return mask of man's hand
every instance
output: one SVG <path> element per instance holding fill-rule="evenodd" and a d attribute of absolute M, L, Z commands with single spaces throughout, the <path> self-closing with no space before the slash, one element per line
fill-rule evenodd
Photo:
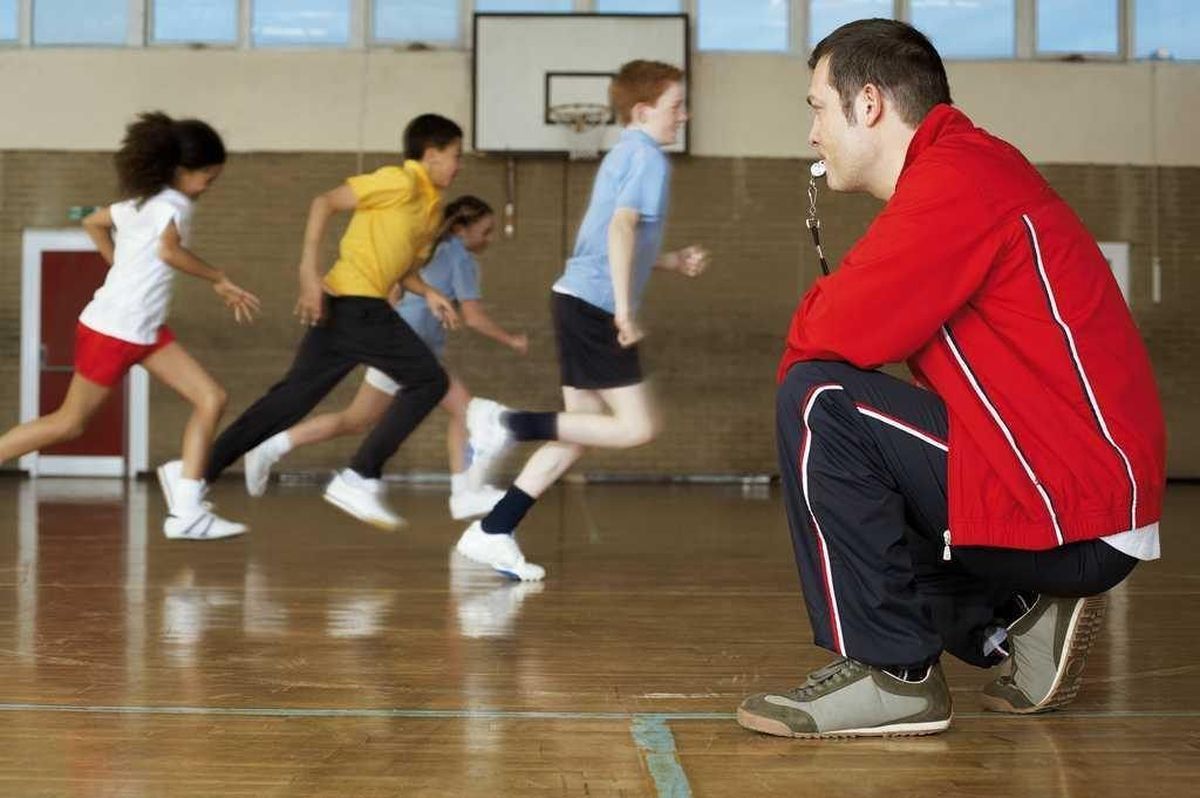
<path fill-rule="evenodd" d="M 511 335 L 508 342 L 509 347 L 521 355 L 525 355 L 528 353 L 529 339 L 525 333 Z"/>
<path fill-rule="evenodd" d="M 614 322 L 618 332 L 618 343 L 623 348 L 630 348 L 644 338 L 644 333 L 632 316 L 623 314 L 614 317 Z"/>
<path fill-rule="evenodd" d="M 295 306 L 294 313 L 302 324 L 310 327 L 318 325 L 323 320 L 324 310 L 324 293 L 320 279 L 302 278 L 301 280 L 299 296 Z"/>
<path fill-rule="evenodd" d="M 430 310 L 439 321 L 444 328 L 451 330 L 458 329 L 460 322 L 458 314 L 453 304 L 445 295 L 430 287 L 426 292 L 424 297 Z"/>
<path fill-rule="evenodd" d="M 213 289 L 228 308 L 233 311 L 236 323 L 250 323 L 261 309 L 261 303 L 257 296 L 237 286 L 226 277 L 222 278 L 213 284 Z"/>

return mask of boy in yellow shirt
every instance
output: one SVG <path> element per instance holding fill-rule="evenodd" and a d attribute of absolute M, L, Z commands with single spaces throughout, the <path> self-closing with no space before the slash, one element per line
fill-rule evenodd
<path fill-rule="evenodd" d="M 301 322 L 309 327 L 288 373 L 223 432 L 215 443 L 205 477 L 210 484 L 225 468 L 266 439 L 301 420 L 359 363 L 375 367 L 404 387 L 373 431 L 369 433 L 348 466 L 336 474 L 324 493 L 327 501 L 362 521 L 391 530 L 404 522 L 383 503 L 381 476 L 384 463 L 445 395 L 450 382 L 434 354 L 388 303 L 394 286 L 423 296 L 435 315 L 447 326 L 458 326 L 452 302 L 421 279 L 418 268 L 428 257 L 441 225 L 441 191 L 450 186 L 461 166 L 462 132 L 456 122 L 430 113 L 413 119 L 404 131 L 405 162 L 400 166 L 385 166 L 372 173 L 350 177 L 343 185 L 317 196 L 311 204 L 299 269 L 300 293 L 295 312 Z M 335 212 L 353 211 L 335 265 L 322 279 L 316 256 L 328 222 Z"/>

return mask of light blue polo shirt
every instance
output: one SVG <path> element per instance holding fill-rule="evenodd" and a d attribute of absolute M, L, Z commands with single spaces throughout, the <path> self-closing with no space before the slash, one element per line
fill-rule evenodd
<path fill-rule="evenodd" d="M 640 130 L 625 129 L 615 147 L 604 157 L 596 176 L 588 208 L 579 231 L 573 254 L 567 262 L 564 273 L 553 287 L 554 291 L 574 296 L 610 313 L 615 312 L 611 267 L 608 256 L 608 230 L 616 210 L 624 207 L 639 213 L 634 250 L 631 301 L 634 310 L 639 306 L 652 269 L 660 254 L 664 223 L 668 205 L 670 168 L 668 159 L 654 139 Z"/>
<path fill-rule="evenodd" d="M 420 273 L 423 280 L 451 300 L 457 302 L 479 300 L 481 296 L 478 263 L 457 235 L 450 235 L 438 245 L 429 263 L 421 269 Z M 446 332 L 437 318 L 429 309 L 424 297 L 411 293 L 406 293 L 396 307 L 397 312 L 440 359 L 445 348 Z"/>

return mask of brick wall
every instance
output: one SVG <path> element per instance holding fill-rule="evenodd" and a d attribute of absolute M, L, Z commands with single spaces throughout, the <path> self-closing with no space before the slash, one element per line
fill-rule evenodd
<path fill-rule="evenodd" d="M 764 473 L 773 471 L 773 374 L 786 325 L 797 298 L 817 271 L 803 224 L 806 163 L 797 160 L 694 158 L 676 161 L 667 247 L 701 242 L 713 252 L 712 271 L 695 282 L 661 273 L 652 280 L 644 314 L 650 335 L 643 347 L 667 421 L 663 436 L 653 444 L 632 452 L 592 452 L 580 467 L 593 472 L 636 474 Z M 224 176 L 197 207 L 194 250 L 263 296 L 265 316 L 252 328 L 236 328 L 206 284 L 184 277 L 178 279 L 171 324 L 181 340 L 230 391 L 232 418 L 287 369 L 300 329 L 291 315 L 295 294 L 294 268 L 309 200 L 360 168 L 357 154 L 263 153 L 233 155 Z M 1143 167 L 1051 165 L 1042 170 L 1100 239 L 1132 242 L 1133 307 L 1158 373 L 1169 425 L 1171 474 L 1200 476 L 1200 422 L 1198 414 L 1200 331 L 1194 320 L 1200 301 L 1200 168 L 1162 168 L 1159 183 L 1163 300 L 1150 302 L 1150 263 L 1152 232 L 1151 171 Z M 556 408 L 559 399 L 547 294 L 586 204 L 595 165 L 546 159 L 518 163 L 517 237 L 498 241 L 482 260 L 488 308 L 502 324 L 531 334 L 531 353 L 524 359 L 469 331 L 452 336 L 446 359 L 476 393 L 532 408 Z M 0 379 L 0 426 L 17 421 L 21 230 L 28 227 L 65 227 L 68 206 L 111 201 L 114 184 L 109 153 L 0 151 Z M 821 201 L 828 255 L 834 264 L 880 206 L 867 197 L 824 194 Z M 153 463 L 175 455 L 188 408 L 162 387 L 154 386 L 151 401 L 151 456 Z M 395 471 L 445 471 L 443 422 L 435 415 L 391 461 Z M 471 158 L 451 195 L 470 191 L 502 207 L 505 176 L 503 159 Z M 291 469 L 322 470 L 341 463 L 356 444 L 343 440 L 296 453 L 286 463 Z M 353 375 L 323 407 L 348 401 L 360 379 Z M 389 161 L 386 154 L 369 154 L 361 162 L 365 170 Z M 327 240 L 327 263 L 341 228 L 334 225 Z"/>

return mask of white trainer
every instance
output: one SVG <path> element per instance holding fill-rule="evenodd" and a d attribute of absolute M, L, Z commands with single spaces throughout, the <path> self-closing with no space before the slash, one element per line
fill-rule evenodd
<path fill-rule="evenodd" d="M 473 461 L 467 472 L 470 486 L 480 488 L 487 484 L 494 468 L 513 443 L 512 433 L 503 422 L 503 415 L 509 409 L 492 400 L 477 397 L 472 399 L 468 405 L 466 419 L 469 436 L 469 443 L 473 453 Z"/>
<path fill-rule="evenodd" d="M 163 531 L 166 538 L 174 540 L 212 540 L 237 536 L 246 532 L 248 528 L 245 524 L 230 521 L 214 514 L 208 505 L 204 505 L 188 517 L 168 515 L 164 522 Z"/>
<path fill-rule="evenodd" d="M 182 478 L 182 460 L 173 460 L 159 466 L 156 470 L 157 479 L 168 510 L 168 514 L 175 513 L 176 482 Z"/>
<path fill-rule="evenodd" d="M 324 492 L 324 500 L 361 521 L 387 531 L 394 531 L 405 525 L 405 520 L 387 507 L 382 498 L 384 487 L 381 480 L 364 478 L 350 469 L 344 469 L 336 473 Z"/>
<path fill-rule="evenodd" d="M 470 525 L 460 538 L 456 545 L 458 553 L 470 560 L 488 566 L 512 579 L 523 581 L 541 581 L 545 575 L 545 568 L 526 561 L 518 545 L 512 535 L 504 534 L 489 534 L 483 531 L 480 520 Z"/>
<path fill-rule="evenodd" d="M 244 476 L 246 491 L 251 497 L 260 497 L 264 495 L 267 489 L 270 477 L 271 469 L 276 460 L 270 449 L 270 438 L 257 446 L 244 455 Z"/>
<path fill-rule="evenodd" d="M 451 515 L 454 520 L 462 520 L 485 515 L 490 512 L 506 492 L 491 485 L 485 485 L 480 488 L 469 488 L 453 492 L 449 499 L 449 504 Z"/>

